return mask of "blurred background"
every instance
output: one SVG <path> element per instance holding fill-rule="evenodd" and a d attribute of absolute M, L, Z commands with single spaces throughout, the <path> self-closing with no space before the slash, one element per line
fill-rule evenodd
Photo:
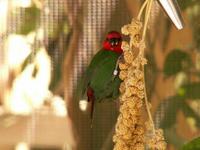
<path fill-rule="evenodd" d="M 79 81 L 92 57 L 101 47 L 101 44 L 107 32 L 114 30 L 120 31 L 122 26 L 130 22 L 132 17 L 136 17 L 143 0 L 24 0 L 0 0 L 0 150 L 111 150 L 113 146 L 112 137 L 117 116 L 119 106 L 118 102 L 111 102 L 99 103 L 96 108 L 93 124 L 93 128 L 90 128 L 90 122 L 89 113 L 87 109 L 87 101 L 77 97 Z M 156 126 L 164 129 L 165 137 L 168 144 L 167 150 L 174 150 L 178 149 L 187 141 L 192 139 L 200 134 L 200 19 L 200 0 L 178 0 L 181 8 L 185 23 L 185 28 L 179 31 L 174 27 L 158 4 L 154 3 L 149 24 L 149 33 L 147 36 L 147 43 L 146 56 L 148 60 L 148 64 L 146 67 L 146 77 L 148 97 L 152 104 L 152 111 Z"/>

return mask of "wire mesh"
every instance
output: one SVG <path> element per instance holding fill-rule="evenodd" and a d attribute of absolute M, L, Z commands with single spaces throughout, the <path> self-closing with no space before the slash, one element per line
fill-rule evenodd
<path fill-rule="evenodd" d="M 82 3 L 82 9 L 80 13 L 76 13 L 79 15 L 76 17 L 83 17 L 83 23 L 81 27 L 82 33 L 79 40 L 78 45 L 77 53 L 75 56 L 73 68 L 72 79 L 72 87 L 74 87 L 72 90 L 76 88 L 77 82 L 81 76 L 92 57 L 95 53 L 101 49 L 101 44 L 107 32 L 114 30 L 120 31 L 121 26 L 129 21 L 130 17 L 126 9 L 126 5 L 124 1 L 115 0 L 107 1 L 93 0 L 89 0 Z M 112 142 L 111 138 L 113 131 L 115 121 L 118 113 L 116 107 L 116 103 L 103 103 L 97 105 L 95 109 L 94 120 L 92 129 L 88 128 L 90 121 L 88 117 L 84 115 L 79 113 L 78 118 L 79 121 L 76 123 L 78 127 L 78 132 L 81 133 L 81 142 L 84 146 L 79 146 L 85 149 L 111 149 L 110 144 Z"/>
<path fill-rule="evenodd" d="M 93 126 L 91 129 L 90 124 L 89 112 L 81 111 L 79 107 L 79 100 L 76 99 L 76 89 L 79 82 L 93 56 L 101 49 L 103 40 L 108 32 L 112 30 L 120 31 L 121 27 L 131 21 L 131 17 L 136 14 L 130 14 L 130 6 L 133 12 L 137 7 L 136 5 L 132 6 L 129 4 L 135 4 L 139 1 L 103 0 L 46 0 L 42 1 L 38 0 L 32 0 L 32 4 L 39 9 L 39 13 L 35 12 L 33 16 L 30 18 L 25 8 L 15 7 L 15 0 L 7 0 L 6 6 L 8 6 L 5 22 L 6 22 L 6 28 L 5 32 L 0 32 L 0 65 L 3 71 L 0 71 L 1 78 L 0 83 L 1 92 L 0 93 L 0 103 L 5 104 L 5 97 L 6 93 L 12 89 L 12 83 L 19 73 L 12 70 L 8 67 L 5 67 L 4 64 L 8 63 L 7 56 L 7 52 L 5 48 L 5 42 L 11 34 L 21 34 L 21 28 L 24 24 L 35 23 L 33 30 L 35 34 L 33 43 L 31 43 L 31 55 L 28 59 L 28 64 L 33 63 L 37 56 L 38 49 L 44 48 L 49 57 L 51 65 L 51 81 L 49 87 L 52 95 L 58 95 L 64 99 L 66 103 L 69 115 L 68 122 L 72 123 L 71 127 L 62 120 L 51 116 L 52 110 L 48 110 L 47 117 L 42 116 L 46 109 L 38 110 L 34 110 L 25 122 L 24 128 L 27 128 L 21 132 L 22 138 L 20 139 L 30 144 L 41 144 L 61 147 L 64 145 L 65 149 L 71 149 L 65 141 L 66 136 L 73 129 L 78 150 L 107 150 L 113 148 L 112 136 L 114 131 L 115 124 L 118 113 L 119 106 L 119 102 L 111 102 L 99 103 L 95 107 Z M 147 82 L 151 98 L 154 104 L 153 109 L 156 127 L 159 127 L 166 114 L 166 109 L 170 106 L 170 102 L 166 99 L 175 93 L 171 87 L 175 84 L 171 80 L 169 85 L 165 83 L 164 77 L 160 74 L 158 70 L 154 70 L 154 65 L 151 61 L 151 56 L 154 54 L 158 62 L 158 68 L 163 65 L 162 57 L 168 53 L 164 50 L 166 46 L 161 46 L 153 41 L 159 42 L 163 45 L 168 42 L 171 47 L 177 44 L 170 41 L 177 41 L 171 37 L 169 41 L 156 33 L 168 34 L 164 29 L 169 27 L 168 22 L 164 21 L 161 13 L 157 9 L 156 5 L 155 14 L 151 14 L 153 18 L 149 28 L 153 28 L 154 33 L 148 35 L 149 40 L 147 47 L 155 50 L 151 52 L 147 49 L 147 57 L 150 56 L 149 67 L 150 73 L 148 72 Z M 169 121 L 173 120 L 176 114 L 169 113 Z M 174 110 L 176 106 L 182 105 L 180 101 L 171 108 Z M 40 6 L 35 6 L 35 2 L 42 2 Z M 173 31 L 172 36 L 176 37 L 177 32 Z M 48 101 L 44 101 L 45 106 L 50 105 Z M 47 134 L 42 131 L 48 131 L 48 129 L 52 129 Z M 156 90 L 159 90 L 161 94 L 157 95 Z M 35 21 L 33 17 L 39 15 Z M 161 103 L 159 109 L 155 108 Z M 55 134 L 54 130 L 59 132 L 59 134 Z M 44 140 L 45 135 L 49 141 Z M 151 84 L 158 84 L 152 87 Z M 164 100 L 163 104 L 160 100 Z M 52 118 L 54 122 L 50 122 Z M 28 37 L 28 34 L 23 35 Z M 33 89 L 30 86 L 30 91 Z M 176 69 L 172 67 L 171 70 Z M 29 18 L 27 21 L 25 18 Z M 63 126 L 60 126 L 61 122 Z M 45 98 L 50 99 L 49 97 Z"/>

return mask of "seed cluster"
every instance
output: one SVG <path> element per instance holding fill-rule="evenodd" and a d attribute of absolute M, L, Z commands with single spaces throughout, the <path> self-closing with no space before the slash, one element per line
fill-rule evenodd
<path fill-rule="evenodd" d="M 144 123 L 142 119 L 142 110 L 144 107 L 144 100 L 145 94 L 144 87 L 145 89 L 143 66 L 148 62 L 143 56 L 144 51 L 145 47 L 145 43 L 141 39 L 142 22 L 137 20 L 133 19 L 131 23 L 122 27 L 122 34 L 130 36 L 130 43 L 123 41 L 122 48 L 124 51 L 123 59 L 120 61 L 119 66 L 120 70 L 119 77 L 123 82 L 121 84 L 119 89 L 121 94 L 120 97 L 120 113 L 116 123 L 115 134 L 113 137 L 114 144 L 114 150 L 145 150 L 145 144 L 150 142 L 149 148 L 159 150 L 163 150 L 159 147 L 155 147 L 158 142 L 164 142 L 160 144 L 162 148 L 166 146 L 163 136 L 162 130 L 156 130 L 156 135 L 150 140 L 146 138 L 146 133 Z"/>
<path fill-rule="evenodd" d="M 159 129 L 158 128 L 155 132 L 155 135 L 151 136 L 153 138 L 148 138 L 147 143 L 149 147 L 149 149 L 156 150 L 165 150 L 166 148 L 166 144 L 165 140 L 163 136 L 163 130 Z"/>
<path fill-rule="evenodd" d="M 122 29 L 122 33 L 130 36 L 130 44 L 124 41 L 123 40 L 122 46 L 124 53 L 123 58 L 119 64 L 120 72 L 119 77 L 123 81 L 120 86 L 120 90 L 121 94 L 120 99 L 120 114 L 117 121 L 116 128 L 116 132 L 112 140 L 115 142 L 114 150 L 143 150 L 145 141 L 145 133 L 143 123 L 141 119 L 141 111 L 143 106 L 144 90 L 144 85 L 143 83 L 144 79 L 142 70 L 142 66 L 147 62 L 141 55 L 139 47 L 141 31 L 142 27 L 142 23 L 136 20 L 132 20 L 131 24 L 125 25 Z"/>

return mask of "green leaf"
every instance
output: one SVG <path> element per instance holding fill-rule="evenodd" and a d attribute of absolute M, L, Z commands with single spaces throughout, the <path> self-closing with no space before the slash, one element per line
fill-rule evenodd
<path fill-rule="evenodd" d="M 187 8 L 197 4 L 200 4 L 199 1 L 200 0 L 178 0 L 178 4 L 179 4 L 181 9 L 183 10 L 187 9 Z"/>
<path fill-rule="evenodd" d="M 177 149 L 182 148 L 180 147 L 184 144 L 185 140 L 183 138 L 178 135 L 177 136 L 176 129 L 175 127 L 171 127 L 173 128 L 165 129 L 164 130 L 164 135 L 167 143 L 169 144 L 169 143 L 174 145 L 176 148 Z"/>
<path fill-rule="evenodd" d="M 179 96 L 184 97 L 186 99 L 200 99 L 200 82 L 193 82 L 195 83 L 191 83 L 183 85 L 178 91 Z"/>
<path fill-rule="evenodd" d="M 191 65 L 191 61 L 192 62 L 190 57 L 188 53 L 185 52 L 178 49 L 175 49 L 171 51 L 167 56 L 165 60 L 164 67 L 164 74 L 167 76 L 169 76 L 177 74 L 178 72 L 187 70 Z"/>
<path fill-rule="evenodd" d="M 182 150 L 200 150 L 200 137 L 196 138 L 189 142 L 184 145 L 181 149 Z"/>
<path fill-rule="evenodd" d="M 194 112 L 192 108 L 191 109 L 185 101 L 183 101 L 181 107 L 182 110 L 185 115 L 185 116 L 194 118 L 196 120 L 196 124 L 199 128 L 200 126 L 200 116 Z"/>
<path fill-rule="evenodd" d="M 24 9 L 24 16 L 21 17 L 21 24 L 19 30 L 18 29 L 17 33 L 20 34 L 26 35 L 32 31 L 34 31 L 36 29 L 37 21 L 37 20 L 39 16 L 40 10 L 34 6 L 28 8 L 19 8 L 23 10 Z"/>
<path fill-rule="evenodd" d="M 197 50 L 200 51 L 200 25 L 199 27 L 200 21 L 199 19 L 200 15 L 200 1 L 198 0 L 198 2 L 196 6 L 195 4 L 192 8 L 191 6 L 187 11 L 187 14 L 190 22 L 190 26 L 192 30 L 193 41 Z"/>
<path fill-rule="evenodd" d="M 181 101 L 183 101 L 179 98 L 181 97 L 176 96 L 172 96 L 174 97 L 171 97 L 166 100 L 165 100 L 161 103 L 157 109 L 156 113 L 158 114 L 163 113 L 164 115 L 162 119 L 161 117 L 161 120 L 160 127 L 164 129 L 172 127 L 175 124 L 176 120 L 176 116 L 177 112 L 180 108 Z"/>

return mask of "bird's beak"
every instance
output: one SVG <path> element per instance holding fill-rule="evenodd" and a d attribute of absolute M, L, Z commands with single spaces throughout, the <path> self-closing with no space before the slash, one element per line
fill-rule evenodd
<path fill-rule="evenodd" d="M 178 30 L 179 30 L 183 29 L 184 25 L 183 18 L 182 18 L 179 6 L 176 0 L 158 0 L 160 4 L 164 10 Z"/>

